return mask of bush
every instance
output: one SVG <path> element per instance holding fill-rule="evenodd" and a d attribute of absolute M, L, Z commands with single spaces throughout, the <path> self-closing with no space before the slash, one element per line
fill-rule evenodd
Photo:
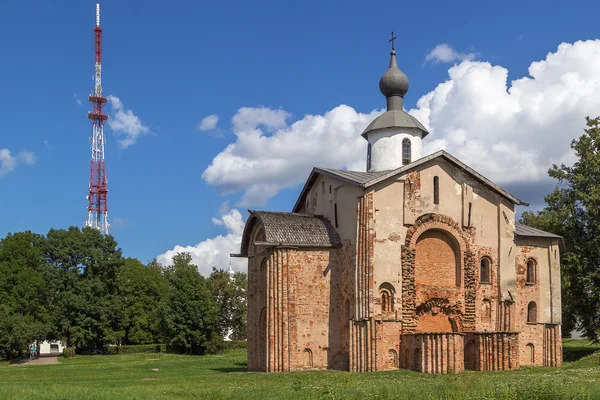
<path fill-rule="evenodd" d="M 225 341 L 225 348 L 228 349 L 247 349 L 248 345 L 247 340 L 232 340 L 230 341 Z"/>
<path fill-rule="evenodd" d="M 129 354 L 150 353 L 159 353 L 167 351 L 166 345 L 162 344 L 147 344 L 143 345 L 125 345 L 116 347 L 116 354 Z"/>
<path fill-rule="evenodd" d="M 63 351 L 63 356 L 66 358 L 74 358 L 75 356 L 75 348 L 64 348 Z"/>

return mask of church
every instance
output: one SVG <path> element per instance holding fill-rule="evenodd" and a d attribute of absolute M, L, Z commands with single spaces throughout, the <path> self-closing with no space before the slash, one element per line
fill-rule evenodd
<path fill-rule="evenodd" d="M 443 150 L 423 157 L 422 144 L 430 132 L 416 119 L 403 110 L 403 99 L 409 88 L 409 79 L 398 67 L 393 46 L 389 68 L 380 79 L 379 87 L 387 102 L 387 111 L 375 119 L 361 134 L 368 141 L 366 173 L 317 167 L 312 170 L 291 212 L 249 211 L 239 254 L 231 255 L 248 259 L 248 370 L 253 371 L 280 372 L 310 369 L 335 369 L 355 372 L 406 369 L 438 374 L 457 373 L 467 370 L 513 370 L 523 366 L 560 366 L 562 362 L 561 321 L 560 236 L 515 223 L 515 207 L 528 205 Z"/>

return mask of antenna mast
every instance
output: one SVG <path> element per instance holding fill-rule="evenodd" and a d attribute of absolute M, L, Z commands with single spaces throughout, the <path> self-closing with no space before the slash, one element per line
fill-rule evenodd
<path fill-rule="evenodd" d="M 104 124 L 108 118 L 108 115 L 104 114 L 102 108 L 108 99 L 102 95 L 101 76 L 102 42 L 102 29 L 100 26 L 100 5 L 96 3 L 96 25 L 94 29 L 95 41 L 95 83 L 93 91 L 89 96 L 89 100 L 93 107 L 93 111 L 87 113 L 92 125 L 91 148 L 92 156 L 90 168 L 90 179 L 88 201 L 88 218 L 86 226 L 98 229 L 103 234 L 108 234 L 109 230 L 108 217 L 106 177 L 104 154 L 105 137 L 103 130 Z"/>

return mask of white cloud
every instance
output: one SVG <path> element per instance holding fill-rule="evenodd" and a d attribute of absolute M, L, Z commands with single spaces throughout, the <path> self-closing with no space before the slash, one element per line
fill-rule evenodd
<path fill-rule="evenodd" d="M 533 62 L 529 68 L 529 76 L 507 83 L 508 70 L 503 67 L 484 62 L 465 61 L 449 69 L 450 80 L 438 85 L 436 89 L 419 100 L 416 109 L 409 111 L 430 129 L 431 135 L 424 140 L 425 153 L 430 153 L 439 149 L 445 149 L 469 165 L 497 183 L 533 182 L 547 179 L 547 171 L 552 163 L 568 162 L 573 160 L 570 144 L 572 140 L 582 134 L 585 124 L 584 117 L 600 115 L 600 39 L 560 45 L 555 53 L 549 53 L 544 60 Z"/>
<path fill-rule="evenodd" d="M 219 219 L 213 219 L 213 223 L 218 226 L 222 226 L 226 229 L 226 234 L 207 239 L 194 246 L 183 246 L 177 245 L 172 249 L 157 257 L 157 261 L 164 265 L 171 265 L 173 256 L 180 252 L 189 252 L 192 256 L 192 262 L 197 265 L 200 273 L 205 276 L 210 275 L 213 266 L 218 268 L 227 270 L 231 259 L 232 267 L 235 271 L 246 271 L 247 267 L 247 260 L 239 258 L 230 258 L 230 253 L 239 253 L 244 224 L 241 213 L 236 209 L 232 209 L 223 213 Z"/>
<path fill-rule="evenodd" d="M 26 151 L 21 151 L 15 156 L 12 155 L 9 149 L 5 148 L 0 149 L 0 177 L 4 176 L 15 169 L 17 166 L 22 164 L 27 165 L 32 165 L 36 162 L 36 158 L 34 153 Z"/>
<path fill-rule="evenodd" d="M 197 129 L 200 131 L 211 131 L 216 129 L 219 119 L 219 118 L 216 114 L 212 114 L 212 115 L 207 116 L 201 120 L 198 124 Z"/>
<path fill-rule="evenodd" d="M 524 190 L 551 191 L 555 183 L 546 176 L 551 163 L 571 163 L 575 160 L 569 143 L 582 134 L 586 116 L 600 115 L 600 39 L 561 45 L 543 60 L 531 63 L 528 76 L 507 83 L 508 70 L 501 66 L 467 60 L 449 69 L 449 79 L 419 99 L 415 108 L 408 111 L 427 127 L 431 134 L 424 139 L 424 154 L 444 149 L 495 182 Z M 256 205 L 263 204 L 281 189 L 303 183 L 312 167 L 319 166 L 364 170 L 366 142 L 360 135 L 365 126 L 382 111 L 377 110 L 367 114 L 358 113 L 350 107 L 342 105 L 321 115 L 310 115 L 290 124 L 284 123 L 290 116 L 281 110 L 242 108 L 234 118 L 234 129 L 237 139 L 216 156 L 203 174 L 204 180 L 226 192 L 242 192 L 242 203 Z M 239 211 L 231 210 L 220 219 L 212 220 L 217 225 L 226 227 L 228 234 L 207 239 L 196 246 L 178 247 L 160 257 L 170 257 L 177 251 L 190 250 L 205 272 L 215 265 L 224 269 L 228 263 L 227 253 L 238 253 L 243 225 Z M 245 262 L 233 259 L 238 269 Z M 257 127 L 261 124 L 271 132 L 265 132 Z M 228 225 L 225 215 L 232 217 Z"/>
<path fill-rule="evenodd" d="M 81 100 L 80 100 L 76 94 L 73 94 L 75 100 L 77 104 L 81 106 L 83 104 Z"/>
<path fill-rule="evenodd" d="M 475 58 L 475 53 L 462 53 L 458 52 L 451 47 L 447 44 L 439 44 L 426 55 L 426 62 L 432 61 L 435 63 L 448 63 L 456 61 L 471 60 Z"/>
<path fill-rule="evenodd" d="M 546 180 L 550 164 L 572 160 L 570 141 L 583 133 L 584 117 L 600 114 L 600 39 L 571 44 L 563 43 L 543 60 L 531 63 L 528 76 L 507 83 L 508 69 L 486 62 L 465 60 L 449 69 L 449 79 L 419 99 L 415 108 L 408 111 L 429 129 L 430 133 L 423 141 L 426 155 L 443 148 L 498 184 Z M 364 115 L 343 104 L 321 115 L 308 115 L 290 124 L 285 124 L 290 115 L 284 111 L 265 108 L 241 108 L 233 118 L 233 130 L 238 139 L 216 156 L 202 176 L 206 182 L 217 187 L 224 193 L 242 192 L 241 206 L 262 206 L 282 189 L 303 183 L 313 166 L 365 170 L 366 141 L 359 134 L 381 111 L 376 110 Z"/>
<path fill-rule="evenodd" d="M 133 113 L 132 110 L 124 108 L 122 101 L 118 97 L 110 95 L 108 98 L 114 113 L 108 121 L 108 123 L 115 135 L 119 137 L 118 141 L 121 148 L 124 149 L 136 143 L 139 137 L 149 132 L 149 128 L 141 123 L 140 118 Z"/>
<path fill-rule="evenodd" d="M 352 169 L 364 169 L 366 161 L 366 142 L 359 134 L 380 111 L 374 111 L 368 114 L 362 114 L 345 105 L 341 105 L 322 115 L 308 115 L 290 125 L 285 122 L 290 116 L 286 111 L 263 108 L 240 108 L 232 119 L 233 131 L 238 139 L 214 158 L 210 166 L 204 171 L 202 176 L 205 181 L 220 188 L 223 193 L 244 191 L 243 197 L 239 205 L 264 205 L 268 199 L 274 196 L 283 188 L 296 186 L 304 181 L 313 166 L 330 167 L 346 167 Z"/>

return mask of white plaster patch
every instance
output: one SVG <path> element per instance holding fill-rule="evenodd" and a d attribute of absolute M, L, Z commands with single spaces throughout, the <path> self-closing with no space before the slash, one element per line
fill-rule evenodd
<path fill-rule="evenodd" d="M 456 195 L 458 196 L 462 194 L 462 190 L 463 190 L 461 185 L 458 183 L 455 184 Z"/>

